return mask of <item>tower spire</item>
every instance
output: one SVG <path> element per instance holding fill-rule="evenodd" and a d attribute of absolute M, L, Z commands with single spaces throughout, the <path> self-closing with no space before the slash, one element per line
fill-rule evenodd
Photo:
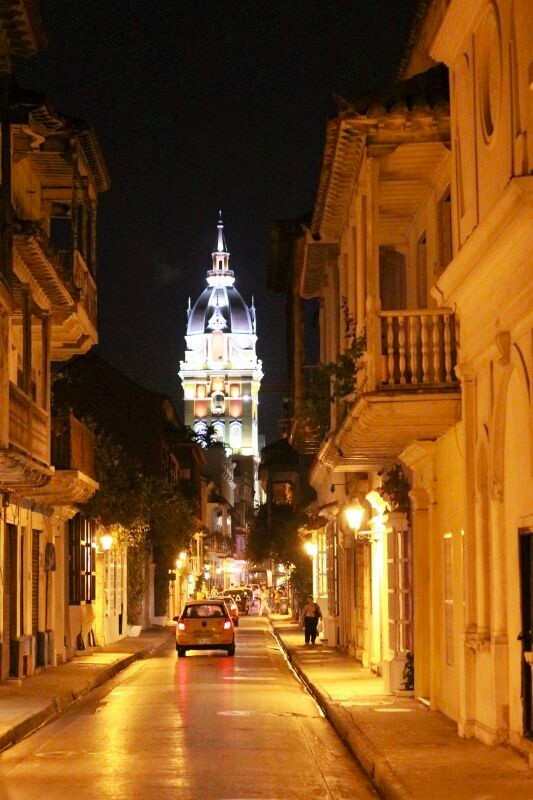
<path fill-rule="evenodd" d="M 220 209 L 217 227 L 217 245 L 215 250 L 212 254 L 212 267 L 208 274 L 208 285 L 213 286 L 233 286 L 234 280 L 234 276 L 229 267 L 229 253 L 224 234 L 224 224 L 222 218 L 222 212 Z"/>
<path fill-rule="evenodd" d="M 222 254 L 229 254 L 227 248 L 224 235 L 224 227 L 222 217 L 222 212 L 223 211 L 219 210 L 219 219 L 217 225 L 218 232 L 217 243 L 217 248 L 216 252 Z"/>

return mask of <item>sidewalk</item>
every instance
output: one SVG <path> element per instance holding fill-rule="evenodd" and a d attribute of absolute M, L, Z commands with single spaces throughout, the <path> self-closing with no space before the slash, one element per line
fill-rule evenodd
<path fill-rule="evenodd" d="M 531 800 L 533 796 L 533 770 L 511 747 L 488 747 L 476 740 L 459 738 L 454 723 L 442 714 L 428 709 L 412 698 L 399 698 L 384 694 L 382 680 L 369 674 L 368 670 L 358 667 L 355 661 L 323 643 L 307 648 L 303 642 L 303 631 L 286 617 L 274 615 L 270 619 L 275 634 L 294 668 L 324 711 L 331 724 L 386 800 L 512 800 Z"/>
<path fill-rule="evenodd" d="M 174 630 L 157 628 L 144 632 L 138 637 L 126 638 L 107 646 L 77 657 L 67 663 L 54 667 L 49 667 L 32 676 L 22 680 L 21 685 L 7 684 L 0 685 L 0 751 L 22 739 L 47 722 L 55 718 L 86 693 L 107 681 L 136 660 L 144 658 L 164 645 L 174 636 Z"/>

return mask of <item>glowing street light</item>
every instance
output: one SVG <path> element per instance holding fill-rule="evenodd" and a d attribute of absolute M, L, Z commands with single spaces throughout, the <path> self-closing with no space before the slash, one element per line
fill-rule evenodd
<path fill-rule="evenodd" d="M 349 527 L 356 533 L 361 527 L 363 520 L 365 510 L 357 498 L 344 508 L 344 517 Z"/>
<path fill-rule="evenodd" d="M 114 538 L 112 534 L 107 533 L 100 536 L 100 544 L 103 551 L 109 551 L 112 547 L 114 542 Z"/>
<path fill-rule="evenodd" d="M 308 556 L 312 557 L 316 556 L 318 551 L 318 547 L 317 543 L 307 539 L 304 543 L 304 549 Z"/>

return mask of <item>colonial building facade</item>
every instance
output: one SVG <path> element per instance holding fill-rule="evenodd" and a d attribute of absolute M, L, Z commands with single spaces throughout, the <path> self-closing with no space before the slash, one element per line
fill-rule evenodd
<path fill-rule="evenodd" d="M 1 593 L 0 678 L 21 678 L 39 667 L 67 659 L 76 649 L 82 609 L 94 599 L 96 572 L 94 527 L 78 516 L 79 506 L 97 490 L 92 433 L 70 414 L 53 420 L 50 402 L 52 361 L 62 361 L 87 350 L 97 342 L 96 295 L 96 216 L 98 195 L 109 187 L 108 173 L 94 132 L 89 124 L 55 112 L 44 97 L 18 89 L 10 80 L 10 55 L 31 56 L 44 40 L 34 3 L 2 3 L 1 37 L 1 124 L 2 172 L 0 254 L 0 492 L 2 500 L 0 531 Z"/>
<path fill-rule="evenodd" d="M 532 20 L 527 0 L 432 0 L 422 3 L 397 83 L 391 89 L 346 102 L 328 123 L 318 192 L 310 222 L 278 229 L 290 244 L 293 318 L 301 318 L 301 298 L 320 299 L 321 364 L 329 364 L 337 378 L 351 361 L 352 383 L 332 380 L 330 414 L 311 475 L 324 525 L 316 534 L 318 549 L 314 575 L 328 611 L 326 636 L 369 668 L 383 675 L 391 691 L 405 687 L 407 653 L 414 653 L 414 692 L 422 700 L 456 721 L 460 735 L 477 737 L 488 743 L 509 742 L 526 751 L 533 729 L 533 581 L 533 438 L 531 388 L 533 377 L 533 185 Z M 293 442 L 315 442 L 318 423 L 308 413 L 313 394 L 295 357 Z M 299 327 L 295 324 L 293 354 L 302 352 Z M 361 521 L 344 513 L 360 506 L 365 515 Z"/>

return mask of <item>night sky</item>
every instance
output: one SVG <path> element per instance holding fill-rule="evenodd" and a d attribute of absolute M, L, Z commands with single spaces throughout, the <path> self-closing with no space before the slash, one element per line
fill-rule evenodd
<path fill-rule="evenodd" d="M 296 1 L 232 0 L 40 0 L 39 4 L 49 44 L 40 56 L 16 66 L 16 76 L 25 87 L 45 92 L 58 110 L 93 122 L 110 172 L 113 187 L 100 197 L 98 237 L 99 251 L 99 353 L 132 379 L 179 402 L 178 365 L 183 356 L 187 298 L 194 302 L 203 287 L 215 244 L 218 208 L 222 209 L 236 286 L 249 304 L 254 294 L 258 317 L 258 351 L 263 360 L 266 385 L 280 384 L 285 378 L 284 299 L 265 290 L 269 227 L 274 219 L 300 215 L 312 209 L 320 165 L 326 118 L 336 112 L 332 92 L 351 98 L 392 82 L 404 49 L 417 0 Z M 276 419 L 281 415 L 281 394 L 265 393 L 262 398 L 260 425 L 269 439 L 277 437 Z"/>

